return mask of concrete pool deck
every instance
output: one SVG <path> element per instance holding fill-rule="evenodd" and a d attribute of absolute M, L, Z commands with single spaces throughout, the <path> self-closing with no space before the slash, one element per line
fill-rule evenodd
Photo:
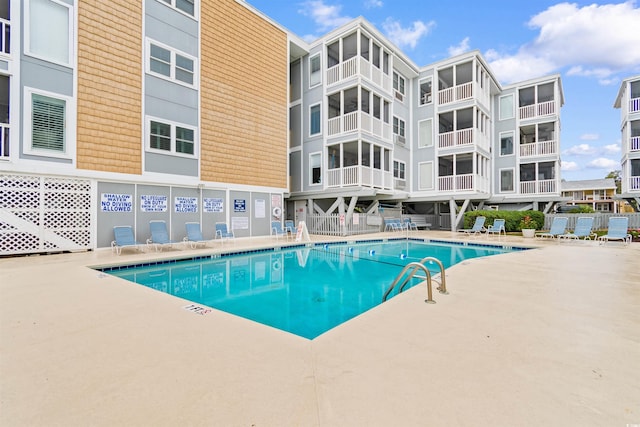
<path fill-rule="evenodd" d="M 419 285 L 311 341 L 215 310 L 204 316 L 185 310 L 186 301 L 86 268 L 90 266 L 137 262 L 152 258 L 198 255 L 221 248 L 115 255 L 107 251 L 8 258 L 0 259 L 0 426 L 428 426 L 623 426 L 640 423 L 640 243 L 599 245 L 593 242 L 562 243 L 525 239 L 516 236 L 468 238 L 459 233 L 426 231 L 411 233 L 417 237 L 539 245 L 540 249 L 469 260 L 447 269 L 448 296 L 434 292 L 435 305 L 425 304 L 425 285 Z M 239 239 L 223 249 L 251 248 L 275 242 L 263 239 Z M 374 235 L 392 237 L 392 233 Z"/>

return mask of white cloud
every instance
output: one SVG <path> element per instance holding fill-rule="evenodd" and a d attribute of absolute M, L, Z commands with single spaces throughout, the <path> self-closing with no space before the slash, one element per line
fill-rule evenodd
<path fill-rule="evenodd" d="M 399 22 L 391 18 L 387 18 L 381 26 L 389 39 L 400 48 L 409 48 L 413 49 L 421 38 L 427 35 L 435 27 L 435 22 L 431 21 L 425 24 L 423 21 L 414 21 L 411 26 L 403 28 Z"/>
<path fill-rule="evenodd" d="M 465 37 L 458 45 L 449 47 L 448 50 L 450 56 L 455 56 L 469 51 L 469 43 L 470 39 L 469 37 Z"/>
<path fill-rule="evenodd" d="M 538 31 L 538 35 L 531 43 L 524 45 L 514 54 L 500 53 L 492 49 L 485 55 L 501 81 L 512 82 L 554 72 L 569 66 L 569 74 L 596 78 L 603 84 L 614 84 L 617 80 L 611 77 L 616 73 L 636 73 L 640 68 L 640 32 L 637 27 L 640 20 L 640 8 L 636 7 L 636 0 L 630 0 L 625 3 L 600 5 L 596 4 L 580 7 L 575 3 L 559 3 L 532 17 L 528 24 L 531 29 Z"/>
<path fill-rule="evenodd" d="M 599 139 L 601 137 L 597 134 L 584 134 L 580 136 L 581 141 L 582 140 L 585 140 L 594 141 Z"/>
<path fill-rule="evenodd" d="M 366 9 L 379 8 L 383 6 L 383 1 L 379 0 L 367 0 L 364 2 L 364 6 Z"/>
<path fill-rule="evenodd" d="M 311 17 L 320 31 L 326 31 L 331 30 L 352 20 L 351 17 L 341 15 L 342 6 L 325 4 L 323 0 L 308 0 L 301 4 L 302 8 L 298 12 L 303 15 Z"/>
<path fill-rule="evenodd" d="M 577 163 L 576 162 L 568 161 L 562 161 L 561 164 L 561 170 L 566 172 L 571 171 L 576 171 L 580 169 Z"/>
<path fill-rule="evenodd" d="M 568 155 L 592 155 L 596 153 L 596 149 L 590 145 L 588 144 L 580 144 L 573 146 L 563 152 L 563 154 Z"/>
<path fill-rule="evenodd" d="M 598 169 L 615 170 L 620 168 L 620 163 L 621 162 L 601 157 L 596 159 L 595 159 L 590 162 L 586 165 L 589 168 L 594 169 Z"/>
<path fill-rule="evenodd" d="M 619 144 L 611 144 L 603 147 L 604 152 L 608 154 L 616 154 L 621 152 L 621 148 Z"/>

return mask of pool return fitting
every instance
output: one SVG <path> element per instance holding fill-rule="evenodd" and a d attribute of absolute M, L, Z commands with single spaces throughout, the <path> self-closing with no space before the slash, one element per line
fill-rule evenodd
<path fill-rule="evenodd" d="M 437 302 L 432 299 L 432 279 L 430 271 L 425 265 L 426 262 L 435 263 L 439 266 L 440 272 L 440 281 L 437 290 L 442 294 L 448 294 L 446 287 L 445 270 L 441 261 L 433 257 L 426 257 L 417 262 L 412 262 L 406 265 L 394 280 L 383 296 L 382 302 L 386 301 L 388 297 L 394 289 L 399 284 L 401 279 L 404 279 L 399 286 L 398 290 L 398 294 L 404 291 L 407 284 L 412 278 L 416 278 L 426 280 L 427 284 L 427 298 L 425 302 L 430 304 L 434 304 Z M 420 270 L 424 271 L 425 276 L 415 275 Z"/>

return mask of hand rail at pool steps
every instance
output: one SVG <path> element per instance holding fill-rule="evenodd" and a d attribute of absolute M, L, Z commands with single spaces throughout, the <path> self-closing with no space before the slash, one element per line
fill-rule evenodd
<path fill-rule="evenodd" d="M 404 280 L 398 289 L 398 293 L 402 292 L 409 281 L 414 277 L 421 279 L 426 280 L 427 284 L 427 300 L 424 302 L 434 304 L 435 302 L 432 297 L 432 283 L 431 274 L 428 268 L 423 264 L 428 261 L 437 263 L 440 269 L 440 286 L 437 288 L 441 294 L 447 294 L 444 267 L 442 263 L 437 258 L 431 257 L 427 257 L 418 262 L 412 262 L 406 265 L 394 280 L 383 296 L 382 301 L 386 301 L 388 297 L 404 276 Z M 421 269 L 425 272 L 425 276 L 420 276 L 415 274 Z"/>

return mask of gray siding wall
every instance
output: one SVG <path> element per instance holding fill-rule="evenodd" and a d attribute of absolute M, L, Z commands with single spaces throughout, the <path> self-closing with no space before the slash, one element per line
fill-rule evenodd
<path fill-rule="evenodd" d="M 197 90 L 150 75 L 145 75 L 144 115 L 195 127 L 199 125 L 199 99 Z M 154 0 L 146 0 L 145 7 L 145 25 L 146 37 L 197 58 L 199 45 L 198 34 L 198 22 Z M 145 152 L 144 164 L 146 172 L 167 173 L 195 177 L 199 176 L 199 159 Z M 145 147 L 148 132 L 146 119 L 145 121 Z M 199 134 L 196 133 L 196 145 L 199 146 Z"/>
<path fill-rule="evenodd" d="M 283 207 L 283 195 L 278 193 L 274 194 L 262 192 L 230 191 L 228 197 L 226 189 L 200 189 L 193 187 L 186 187 L 108 182 L 97 182 L 96 223 L 101 225 L 97 230 L 96 243 L 98 248 L 109 247 L 113 239 L 113 226 L 128 225 L 133 227 L 137 241 L 144 244 L 150 236 L 149 222 L 153 220 L 165 220 L 172 240 L 181 242 L 186 235 L 185 222 L 199 222 L 204 239 L 213 239 L 215 235 L 215 224 L 219 222 L 226 223 L 229 230 L 235 225 L 234 233 L 236 237 L 262 236 L 270 234 L 272 220 L 277 220 L 274 216 L 273 198 L 279 198 L 281 211 Z M 119 209 L 111 210 L 102 210 L 101 205 L 102 194 L 129 195 L 131 202 L 131 210 L 125 211 Z M 165 196 L 167 200 L 166 210 L 162 212 L 143 212 L 141 208 L 141 198 L 143 196 Z M 176 212 L 176 200 L 179 196 L 197 199 L 197 208 L 195 212 Z M 223 203 L 220 212 L 205 212 L 204 205 L 205 199 L 220 199 Z M 256 206 L 264 206 L 264 210 L 256 211 Z M 284 211 L 279 218 L 284 219 Z"/>

